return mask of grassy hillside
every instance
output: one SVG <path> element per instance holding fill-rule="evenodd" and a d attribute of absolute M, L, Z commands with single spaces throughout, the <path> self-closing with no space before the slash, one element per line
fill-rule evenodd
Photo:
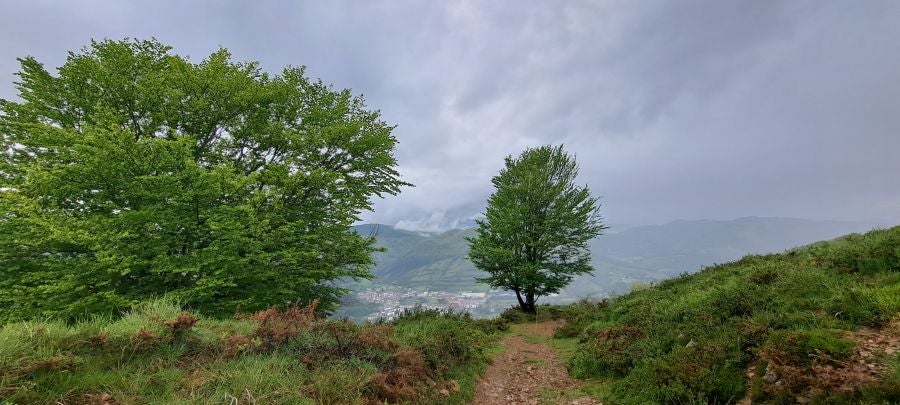
<path fill-rule="evenodd" d="M 900 403 L 900 318 L 900 227 L 818 243 L 779 254 L 745 257 L 738 261 L 708 268 L 698 273 L 671 279 L 609 301 L 596 303 L 584 302 L 564 308 L 569 325 L 558 333 L 560 338 L 578 338 L 568 366 L 575 376 L 592 380 L 605 403 L 620 404 L 659 403 L 733 403 L 745 398 L 760 402 L 787 403 L 803 402 L 834 403 Z"/>
<path fill-rule="evenodd" d="M 584 302 L 541 312 L 567 317 L 567 326 L 558 333 L 557 347 L 565 347 L 571 374 L 589 381 L 589 389 L 608 404 L 678 403 L 734 403 L 743 399 L 776 403 L 899 403 L 900 389 L 900 227 L 815 244 L 780 254 L 753 256 L 646 287 L 610 301 Z M 72 325 L 45 320 L 0 326 L 0 403 L 257 403 L 362 404 L 376 401 L 463 404 L 471 397 L 475 378 L 487 362 L 487 353 L 503 326 L 502 320 L 472 320 L 468 316 L 432 311 L 410 311 L 393 322 L 361 325 L 316 316 L 313 307 L 265 311 L 232 319 L 203 318 L 164 300 L 144 304 L 118 319 L 98 318 Z"/>
<path fill-rule="evenodd" d="M 729 221 L 698 220 L 694 221 L 677 221 L 662 225 L 636 227 L 598 237 L 591 245 L 595 274 L 578 278 L 563 294 L 567 297 L 604 296 L 608 294 L 625 292 L 635 283 L 662 279 L 675 276 L 681 273 L 698 271 L 701 266 L 734 260 L 746 254 L 775 252 L 819 240 L 832 238 L 849 233 L 871 229 L 871 225 L 857 223 L 779 218 L 748 217 Z M 483 290 L 487 287 L 474 281 L 483 275 L 467 259 L 468 245 L 464 238 L 475 233 L 471 230 L 455 229 L 441 233 L 419 233 L 397 229 L 387 225 L 362 225 L 355 228 L 362 234 L 376 233 L 379 246 L 387 248 L 385 252 L 376 254 L 375 280 L 361 285 L 392 285 L 420 289 L 455 291 Z"/>
<path fill-rule="evenodd" d="M 375 272 L 376 278 L 373 283 L 383 285 L 394 285 L 425 290 L 461 291 L 486 290 L 487 287 L 476 282 L 474 278 L 481 275 L 467 259 L 468 247 L 465 237 L 473 234 L 472 230 L 454 229 L 441 233 L 419 233 L 398 229 L 385 225 L 362 225 L 355 228 L 362 234 L 376 233 L 379 246 L 386 248 L 385 252 L 375 254 L 376 263 Z"/>
<path fill-rule="evenodd" d="M 493 342 L 498 323 L 490 321 L 474 321 L 463 315 L 430 311 L 412 311 L 393 322 L 360 326 L 343 321 L 319 319 L 310 308 L 296 308 L 282 312 L 272 309 L 239 319 L 223 320 L 198 317 L 166 301 L 147 303 L 118 320 L 98 319 L 71 325 L 54 322 L 23 322 L 0 327 L 0 403 L 40 404 L 53 403 L 133 404 L 146 403 L 172 404 L 213 403 L 353 404 L 399 402 L 463 404 L 472 396 L 474 379 L 486 362 L 485 349 Z"/>

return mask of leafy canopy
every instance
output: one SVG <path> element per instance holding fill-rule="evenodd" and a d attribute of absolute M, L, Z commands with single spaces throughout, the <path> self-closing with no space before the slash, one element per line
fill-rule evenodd
<path fill-rule="evenodd" d="M 491 180 L 496 190 L 489 198 L 484 220 L 477 220 L 476 236 L 468 239 L 470 243 L 469 257 L 477 267 L 490 275 L 480 280 L 492 286 L 516 292 L 521 308 L 529 312 L 533 312 L 536 297 L 558 292 L 572 281 L 573 276 L 592 272 L 587 242 L 600 234 L 605 227 L 600 220 L 598 200 L 591 196 L 588 186 L 580 187 L 575 184 L 578 168 L 575 158 L 564 151 L 562 147 L 544 146 L 525 150 L 517 159 L 510 156 L 505 159 L 505 168 Z"/>
<path fill-rule="evenodd" d="M 262 72 L 256 62 L 234 62 L 223 48 L 197 64 L 173 53 L 158 41 L 105 40 L 71 53 L 54 76 L 32 57 L 20 58 L 19 101 L 0 100 L 0 149 L 4 150 L 0 167 L 0 320 L 45 315 L 73 316 L 117 311 L 149 296 L 169 294 L 206 313 L 221 314 L 316 298 L 331 306 L 343 291 L 328 282 L 342 277 L 371 278 L 373 239 L 356 234 L 350 227 L 362 211 L 372 209 L 371 197 L 397 194 L 404 183 L 395 168 L 393 127 L 382 121 L 377 111 L 366 110 L 363 99 L 306 77 L 303 68 L 286 67 L 278 76 Z"/>

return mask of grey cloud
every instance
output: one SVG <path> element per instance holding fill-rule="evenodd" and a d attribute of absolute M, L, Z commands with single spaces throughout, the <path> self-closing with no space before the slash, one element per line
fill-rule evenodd
<path fill-rule="evenodd" d="M 12 97 L 16 57 L 31 54 L 53 67 L 63 62 L 67 50 L 81 48 L 90 38 L 155 37 L 174 46 L 175 51 L 198 59 L 223 45 L 239 58 L 259 60 L 271 72 L 287 65 L 307 65 L 310 75 L 361 94 L 398 129 L 400 170 L 416 187 L 376 203 L 376 211 L 364 214 L 364 220 L 434 231 L 479 214 L 504 156 L 544 143 L 565 143 L 582 164 L 582 180 L 603 197 L 604 214 L 611 222 L 648 223 L 684 218 L 729 218 L 751 215 L 856 220 L 893 224 L 900 222 L 900 135 L 896 101 L 900 95 L 900 3 L 890 1 L 844 2 L 717 1 L 415 2 L 172 1 L 140 2 L 78 1 L 63 3 L 22 0 L 0 4 L 0 97 Z"/>

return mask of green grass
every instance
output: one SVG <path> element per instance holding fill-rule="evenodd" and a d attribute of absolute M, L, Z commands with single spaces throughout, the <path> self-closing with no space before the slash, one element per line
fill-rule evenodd
<path fill-rule="evenodd" d="M 733 403 L 743 397 L 750 385 L 757 402 L 790 403 L 806 392 L 786 375 L 787 366 L 806 374 L 816 366 L 837 366 L 852 359 L 858 347 L 849 333 L 861 327 L 881 328 L 900 313 L 900 227 L 816 244 L 775 255 L 753 256 L 636 290 L 612 301 L 578 303 L 565 307 L 541 306 L 536 317 L 509 310 L 496 320 L 474 320 L 464 314 L 414 309 L 393 322 L 357 325 L 337 320 L 304 320 L 279 313 L 269 322 L 260 318 L 218 319 L 196 316 L 196 323 L 180 329 L 172 323 L 185 313 L 176 303 L 164 300 L 150 301 L 117 318 L 93 318 L 72 325 L 52 320 L 13 323 L 0 327 L 0 403 L 100 402 L 110 398 L 122 403 L 227 403 L 360 404 L 365 402 L 464 404 L 472 399 L 476 380 L 498 349 L 497 341 L 508 323 L 532 322 L 564 317 L 568 322 L 553 339 L 526 335 L 531 343 L 550 343 L 566 362 L 571 373 L 584 381 L 580 390 L 543 392 L 545 401 L 575 398 L 585 393 L 610 404 L 677 403 Z M 889 371 L 878 380 L 861 384 L 852 393 L 838 393 L 824 385 L 813 399 L 825 403 L 900 403 L 900 359 L 896 354 L 881 358 Z M 770 363 L 781 372 L 784 387 L 777 389 L 760 379 Z M 462 389 L 446 398 L 437 392 L 454 379 Z M 755 367 L 757 378 L 749 384 L 744 373 Z"/>
<path fill-rule="evenodd" d="M 597 377 L 583 377 L 580 381 L 580 387 L 575 392 L 575 398 L 586 395 L 597 399 L 601 399 L 609 397 L 609 393 L 611 380 L 609 378 Z M 568 363 L 579 348 L 579 339 L 574 337 L 556 337 L 548 341 L 564 363 Z"/>
<path fill-rule="evenodd" d="M 523 337 L 525 341 L 531 344 L 541 344 L 546 343 L 548 339 L 540 336 L 534 335 L 524 335 Z"/>
<path fill-rule="evenodd" d="M 900 227 L 819 243 L 780 254 L 746 257 L 738 261 L 641 288 L 608 302 L 583 302 L 558 309 L 569 322 L 557 335 L 556 344 L 566 355 L 572 375 L 597 382 L 595 396 L 608 404 L 657 403 L 730 403 L 743 398 L 747 390 L 746 370 L 755 364 L 771 362 L 807 373 L 816 365 L 837 365 L 855 352 L 855 344 L 846 334 L 863 326 L 880 328 L 900 313 Z M 804 386 L 790 386 L 792 380 L 783 376 L 782 389 L 760 380 L 759 402 L 794 402 L 801 394 L 832 403 L 889 402 L 900 400 L 889 379 L 897 380 L 897 361 L 889 356 L 881 359 L 893 368 L 883 382 L 867 384 L 849 395 L 837 392 L 830 386 L 816 387 L 822 391 L 803 394 Z"/>
<path fill-rule="evenodd" d="M 312 404 L 361 404 L 376 401 L 451 404 L 463 404 L 472 398 L 476 377 L 482 373 L 505 323 L 473 319 L 463 314 L 439 311 L 410 310 L 392 323 L 356 325 L 344 321 L 293 317 L 280 312 L 266 322 L 259 317 L 227 320 L 189 316 L 197 322 L 179 330 L 172 322 L 185 314 L 176 303 L 164 300 L 145 303 L 119 319 L 98 318 L 70 325 L 53 321 L 20 322 L 0 327 L 0 403 L 98 403 L 110 398 L 120 403 L 167 403 L 178 404 L 239 403 Z M 449 397 L 438 395 L 439 388 L 451 380 L 458 381 L 462 389 Z"/>

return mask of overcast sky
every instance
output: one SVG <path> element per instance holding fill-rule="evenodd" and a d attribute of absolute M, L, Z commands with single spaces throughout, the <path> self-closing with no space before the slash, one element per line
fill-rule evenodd
<path fill-rule="evenodd" d="M 381 110 L 386 121 L 395 125 L 401 174 L 416 186 L 377 203 L 375 212 L 365 214 L 365 220 L 424 230 L 443 229 L 481 212 L 504 156 L 541 144 L 564 144 L 581 163 L 581 181 L 602 197 L 603 214 L 610 223 L 653 224 L 679 219 L 727 219 L 745 216 L 778 216 L 900 224 L 900 1 L 534 1 L 327 1 L 5 1 L 0 4 L 0 98 L 13 98 L 17 56 L 32 55 L 53 69 L 63 62 L 67 51 L 79 49 L 92 38 L 155 37 L 197 62 L 221 46 L 230 49 L 237 60 L 258 60 L 267 71 L 277 72 L 286 65 L 306 65 L 311 76 L 364 95 L 371 108 Z"/>

